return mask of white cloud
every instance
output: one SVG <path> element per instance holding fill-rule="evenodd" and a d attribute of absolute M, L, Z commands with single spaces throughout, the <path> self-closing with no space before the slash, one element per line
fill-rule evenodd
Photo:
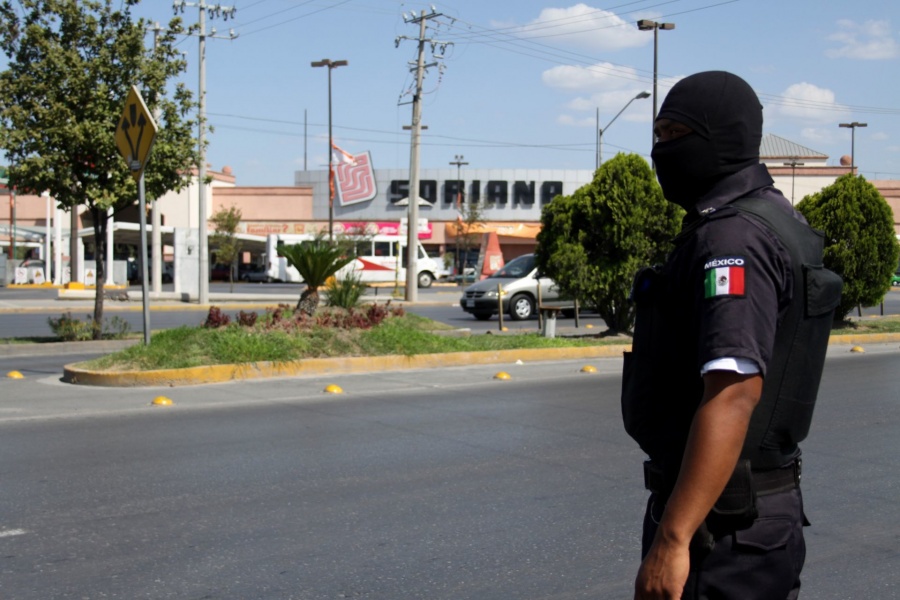
<path fill-rule="evenodd" d="M 839 31 L 828 36 L 827 40 L 838 43 L 838 47 L 826 50 L 826 56 L 833 58 L 846 58 L 866 60 L 881 60 L 897 58 L 900 54 L 900 46 L 892 35 L 890 22 L 882 20 L 870 20 L 863 23 L 857 23 L 846 18 L 837 22 Z"/>
<path fill-rule="evenodd" d="M 776 99 L 767 103 L 764 113 L 767 119 L 772 116 L 817 123 L 833 123 L 844 115 L 848 114 L 845 108 L 836 102 L 834 92 L 806 82 L 801 82 L 790 86 Z"/>
<path fill-rule="evenodd" d="M 836 129 L 830 129 L 810 127 L 808 128 L 803 128 L 800 133 L 801 138 L 806 141 L 822 145 L 831 145 L 838 142 L 838 137 L 836 134 Z"/>
<path fill-rule="evenodd" d="M 576 118 L 569 114 L 561 114 L 557 116 L 556 121 L 559 125 L 570 127 L 591 127 L 592 129 L 596 124 L 595 118 L 582 117 Z"/>
<path fill-rule="evenodd" d="M 871 135 L 869 139 L 876 141 L 884 141 L 889 139 L 890 137 L 886 132 L 880 131 L 881 132 L 876 132 Z"/>
<path fill-rule="evenodd" d="M 527 39 L 544 40 L 552 40 L 554 44 L 562 41 L 578 47 L 594 50 L 615 50 L 644 46 L 652 41 L 652 36 L 639 30 L 633 22 L 626 21 L 614 13 L 580 3 L 568 8 L 547 8 L 542 10 L 538 18 L 526 25 L 514 30 L 514 34 Z"/>
<path fill-rule="evenodd" d="M 641 79 L 634 68 L 622 67 L 605 62 L 586 67 L 571 65 L 566 65 L 554 67 L 542 73 L 542 81 L 551 88 L 570 91 L 590 92 L 596 90 L 620 89 L 630 85 Z"/>

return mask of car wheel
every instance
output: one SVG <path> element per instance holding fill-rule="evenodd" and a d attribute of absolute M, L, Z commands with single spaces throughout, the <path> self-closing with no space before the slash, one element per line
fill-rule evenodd
<path fill-rule="evenodd" d="M 432 285 L 433 277 L 428 271 L 418 274 L 418 288 L 428 288 Z"/>
<path fill-rule="evenodd" d="M 490 319 L 494 312 L 475 312 L 471 313 L 473 317 L 480 321 L 485 321 Z"/>
<path fill-rule="evenodd" d="M 509 307 L 510 316 L 512 320 L 527 320 L 534 314 L 534 303 L 530 296 L 523 294 L 518 294 L 511 299 Z"/>

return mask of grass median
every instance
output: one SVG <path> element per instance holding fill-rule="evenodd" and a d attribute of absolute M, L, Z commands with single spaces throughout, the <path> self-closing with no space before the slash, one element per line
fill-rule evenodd
<path fill-rule="evenodd" d="M 561 335 L 548 339 L 537 332 L 504 332 L 492 331 L 468 335 L 448 325 L 396 309 L 361 308 L 350 312 L 333 309 L 322 309 L 311 319 L 298 318 L 288 306 L 268 310 L 259 319 L 249 313 L 238 313 L 233 320 L 218 309 L 212 309 L 205 325 L 200 327 L 182 327 L 154 332 L 150 345 L 136 344 L 124 350 L 80 364 L 84 368 L 99 371 L 139 371 L 187 368 L 212 365 L 295 361 L 312 358 L 349 357 L 477 352 L 531 348 L 535 349 L 594 346 L 631 343 L 628 336 L 613 336 L 587 329 L 577 335 Z M 844 322 L 832 330 L 832 336 L 900 333 L 900 317 L 876 317 Z"/>
<path fill-rule="evenodd" d="M 536 332 L 521 333 L 489 332 L 472 335 L 460 335 L 453 327 L 395 309 L 375 324 L 366 323 L 363 319 L 347 319 L 345 310 L 320 310 L 314 318 L 299 323 L 292 315 L 275 319 L 270 311 L 253 325 L 231 322 L 219 326 L 179 327 L 154 333 L 149 345 L 137 344 L 126 349 L 79 365 L 95 371 L 110 371 L 176 369 L 212 365 L 263 362 L 283 362 L 314 358 L 397 355 L 406 356 L 435 353 L 474 352 L 529 348 L 553 348 L 630 343 L 630 338 L 606 336 L 586 331 L 584 335 L 547 338 Z"/>

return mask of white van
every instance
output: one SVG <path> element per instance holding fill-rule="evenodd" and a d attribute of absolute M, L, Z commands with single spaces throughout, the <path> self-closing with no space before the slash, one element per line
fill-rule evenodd
<path fill-rule="evenodd" d="M 338 278 L 352 273 L 358 276 L 362 282 L 375 283 L 399 282 L 402 286 L 406 280 L 406 269 L 407 257 L 405 237 L 393 235 L 376 235 L 356 241 L 356 259 L 336 273 Z M 300 282 L 301 278 L 295 268 L 289 265 L 284 257 L 278 255 L 278 247 L 282 245 L 290 245 L 314 239 L 314 234 L 270 234 L 267 238 L 266 256 L 268 257 L 267 274 L 273 281 L 292 282 Z M 428 256 L 419 242 L 416 262 L 418 287 L 427 289 L 434 282 L 440 269 L 438 261 Z"/>

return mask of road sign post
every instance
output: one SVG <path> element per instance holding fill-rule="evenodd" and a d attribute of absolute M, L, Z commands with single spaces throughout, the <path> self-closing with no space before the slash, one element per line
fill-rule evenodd
<path fill-rule="evenodd" d="M 145 200 L 144 169 L 149 159 L 158 129 L 137 87 L 132 86 L 127 96 L 122 116 L 117 123 L 115 140 L 118 148 L 139 187 L 140 245 L 139 258 L 142 272 L 141 281 L 143 304 L 144 343 L 149 346 L 150 338 L 146 221 Z"/>

